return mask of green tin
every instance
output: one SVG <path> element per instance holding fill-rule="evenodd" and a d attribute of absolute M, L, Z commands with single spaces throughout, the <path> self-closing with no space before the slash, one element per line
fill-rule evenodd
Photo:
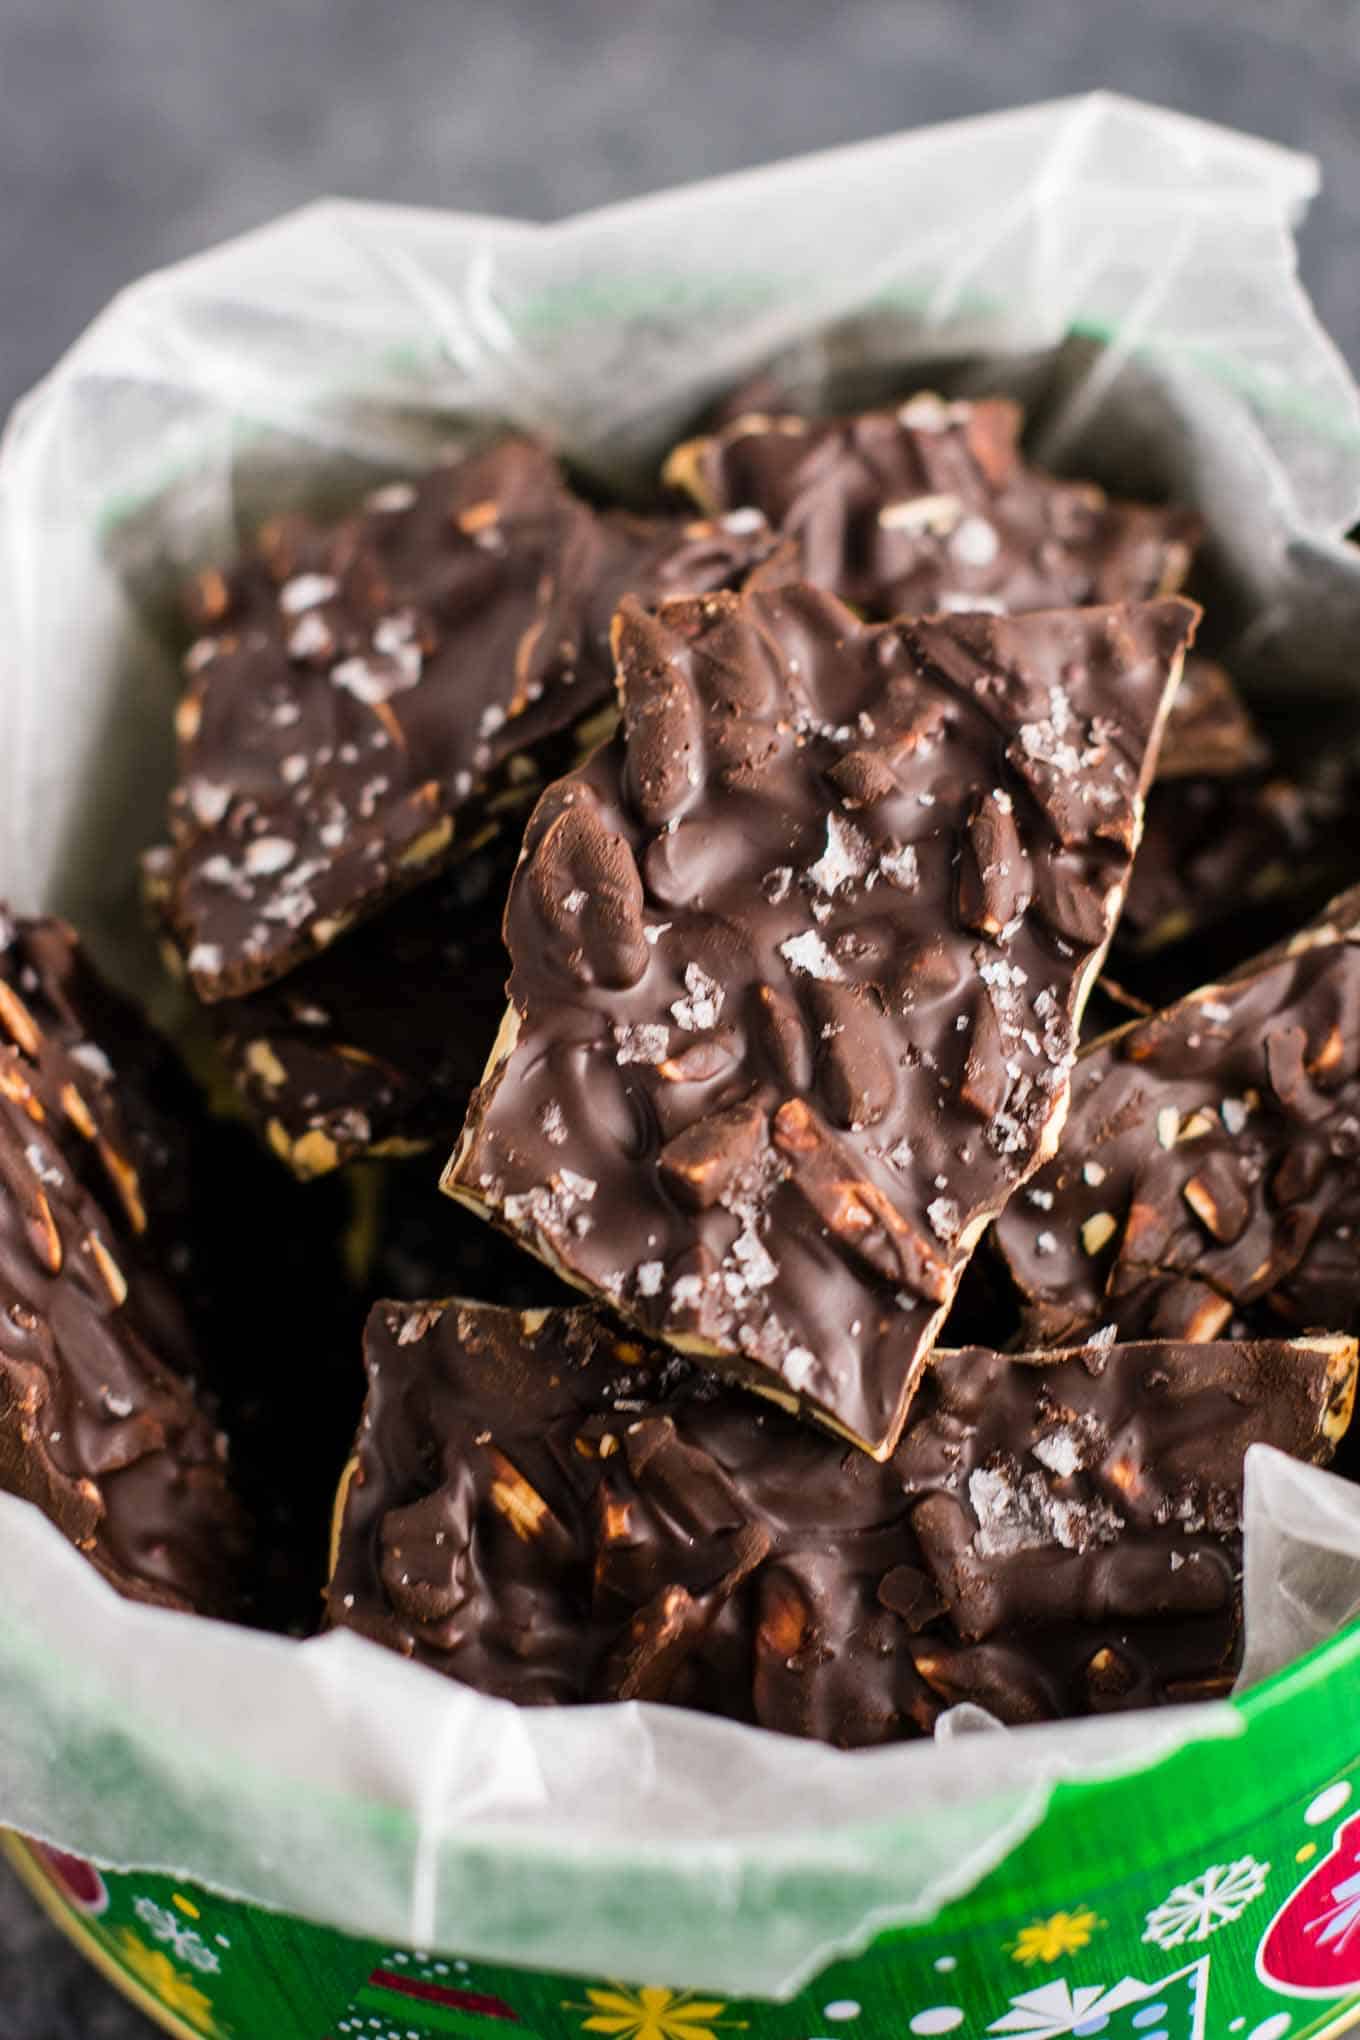
<path fill-rule="evenodd" d="M 372 1942 L 220 1897 L 191 1882 L 135 1871 L 115 1873 L 10 1836 L 9 1857 L 59 1924 L 114 1982 L 171 2032 L 207 2040 L 508 2040 L 513 2029 L 529 2040 L 725 2040 L 897 2040 L 934 2035 L 1091 2040 L 1323 2040 L 1360 2022 L 1360 1625 L 1236 1703 L 1241 1735 L 1192 1747 L 1126 1780 L 1057 1789 L 1044 1821 L 1001 1865 L 928 1924 L 881 1934 L 857 1957 L 836 1962 L 783 2003 L 650 1983 L 644 1975 L 575 1977 L 523 1965 L 514 1967 Z"/>

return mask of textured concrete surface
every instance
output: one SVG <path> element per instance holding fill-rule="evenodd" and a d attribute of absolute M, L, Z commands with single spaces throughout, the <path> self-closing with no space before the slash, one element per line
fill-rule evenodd
<path fill-rule="evenodd" d="M 0 0 L 0 411 L 36 378 L 124 280 L 326 191 L 547 217 L 668 183 L 931 120 L 1103 85 L 1257 130 L 1320 155 L 1328 186 L 1304 234 L 1303 268 L 1333 333 L 1360 364 L 1360 9 L 1354 0 L 959 0 L 346 0 Z M 0 1876 L 0 2040 L 133 2040 L 151 2030 L 91 1977 L 6 1877 Z"/>

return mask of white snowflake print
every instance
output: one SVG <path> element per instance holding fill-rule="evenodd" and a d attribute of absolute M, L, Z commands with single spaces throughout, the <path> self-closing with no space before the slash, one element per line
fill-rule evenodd
<path fill-rule="evenodd" d="M 1112 1985 L 1093 1984 L 1074 1987 L 1061 1978 L 1011 1997 L 1009 2009 L 986 2028 L 988 2035 L 1010 2036 L 1010 2040 L 1059 2040 L 1059 2036 L 1084 2035 L 1105 2030 L 1116 2016 L 1177 1990 L 1177 2003 L 1183 2000 L 1188 2014 L 1186 2029 L 1198 2040 L 1202 2040 L 1210 1957 L 1203 1956 L 1168 1976 L 1151 1982 L 1126 1976 Z M 1146 2011 L 1134 2015 L 1129 2026 L 1121 2019 L 1115 2029 L 1121 2033 L 1136 2027 L 1140 2032 L 1151 2023 L 1164 2028 L 1167 2004 L 1163 2001 L 1152 2019 Z"/>
<path fill-rule="evenodd" d="M 1148 1985 L 1127 1977 L 1113 1986 L 1089 1985 L 1073 1988 L 1062 1978 L 1014 1996 L 1010 2002 L 1010 2010 L 987 2027 L 988 2034 L 1015 2036 L 1015 2040 L 1057 2040 L 1057 2036 L 1073 2033 L 1074 2028 L 1100 2020 L 1147 1996 Z"/>
<path fill-rule="evenodd" d="M 1167 1950 L 1191 1941 L 1204 1942 L 1224 1925 L 1236 1920 L 1263 1893 L 1270 1867 L 1248 1855 L 1227 1865 L 1211 1865 L 1193 1880 L 1175 1886 L 1163 1901 L 1147 1914 L 1143 1940 Z"/>
<path fill-rule="evenodd" d="M 202 1974 L 216 1974 L 220 1969 L 220 1958 L 202 1940 L 198 1933 L 181 1922 L 176 1915 L 147 1896 L 142 1896 L 135 1901 L 134 1910 L 139 1920 L 155 1940 L 170 1945 L 176 1957 Z"/>

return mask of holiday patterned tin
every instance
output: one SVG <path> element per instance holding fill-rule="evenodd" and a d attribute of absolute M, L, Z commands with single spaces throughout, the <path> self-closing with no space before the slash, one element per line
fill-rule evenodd
<path fill-rule="evenodd" d="M 1044 1820 L 1001 1865 L 927 1924 L 882 1933 L 858 1957 L 835 1962 L 786 2002 L 721 1997 L 696 1976 L 690 1988 L 636 1977 L 574 1976 L 535 1969 L 531 1944 L 516 1967 L 354 1938 L 150 1872 L 105 1870 L 34 1841 L 7 1837 L 8 1857 L 53 1917 L 110 1979 L 171 2033 L 203 2040 L 514 2040 L 923 2040 L 952 2034 L 978 2040 L 1323 2040 L 1360 2023 L 1360 1624 L 1237 1703 L 1241 1735 L 1194 1746 L 1128 1778 L 1056 1789 Z"/>

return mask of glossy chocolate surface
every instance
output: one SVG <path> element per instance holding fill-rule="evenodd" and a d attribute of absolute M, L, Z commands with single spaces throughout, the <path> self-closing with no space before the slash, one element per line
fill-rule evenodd
<path fill-rule="evenodd" d="M 1103 1344 L 1068 1354 L 1006 1356 L 981 1349 L 936 1354 L 897 1452 L 882 1464 L 623 1334 L 591 1309 L 518 1315 L 473 1304 L 378 1304 L 368 1325 L 369 1397 L 342 1503 L 329 1617 L 486 1692 L 534 1704 L 610 1699 L 659 1699 L 853 1747 L 927 1733 L 946 1705 L 973 1699 L 1010 1723 L 1142 1705 L 1226 1688 L 1236 1657 L 1243 1450 L 1257 1438 L 1304 1457 L 1324 1458 L 1350 1410 L 1356 1358 L 1353 1340 L 1205 1346 Z"/>
<path fill-rule="evenodd" d="M 618 598 L 632 590 L 646 598 L 731 584 L 774 551 L 774 539 L 757 516 L 708 524 L 597 513 L 570 491 L 546 448 L 513 438 L 424 476 L 376 490 L 360 513 L 326 531 L 294 518 L 276 520 L 240 568 L 201 574 L 191 597 L 200 634 L 185 657 L 187 685 L 177 711 L 180 777 L 170 799 L 170 848 L 161 906 L 199 995 L 210 1000 L 243 993 L 283 975 L 380 903 L 434 872 L 532 765 L 535 748 L 609 701 L 608 624 Z"/>
<path fill-rule="evenodd" d="M 224 1439 L 192 1387 L 200 1356 L 189 1308 L 173 1276 L 179 1232 L 178 1143 L 162 1117 L 169 1052 L 126 1003 L 95 977 L 63 922 L 0 919 L 0 1352 L 0 1484 L 36 1502 L 123 1594 L 161 1605 L 226 1615 L 246 1606 L 247 1525 L 226 1479 Z"/>
<path fill-rule="evenodd" d="M 1151 598 L 1180 588 L 1200 533 L 1197 520 L 1184 512 L 1111 502 L 1093 484 L 1058 480 L 1026 465 L 1019 446 L 1021 411 L 1004 398 L 952 403 L 924 392 L 895 407 L 837 419 L 812 419 L 784 412 L 747 414 L 673 451 L 664 476 L 712 516 L 756 510 L 797 544 L 801 576 L 877 619 L 986 608 L 1007 613 Z"/>
<path fill-rule="evenodd" d="M 667 604 L 657 621 L 626 605 L 615 629 L 624 721 L 619 737 L 547 793 L 533 816 L 507 911 L 512 1011 L 444 1184 L 651 1332 L 804 1407 L 880 1453 L 891 1448 L 928 1349 L 981 1229 L 1050 1149 L 1061 1124 L 1081 1002 L 1119 911 L 1169 689 L 1197 612 L 1183 601 L 1006 619 L 982 615 L 867 627 L 831 596 L 806 588 Z"/>
<path fill-rule="evenodd" d="M 486 844 L 275 984 L 209 1008 L 212 1025 L 240 1095 L 275 1152 L 303 1179 L 319 1176 L 362 1156 L 408 1154 L 433 1145 L 448 1151 L 485 1064 L 504 1006 L 509 966 L 500 933 L 500 915 L 519 848 L 519 831 L 508 823 Z"/>
<path fill-rule="evenodd" d="M 1074 1075 L 1071 1109 L 1057 1156 L 1010 1205 L 997 1224 L 995 1239 L 1026 1302 L 1026 1330 L 1034 1343 L 1064 1343 L 1105 1325 L 1120 1335 L 1213 1339 L 1226 1331 L 1258 1337 L 1279 1329 L 1352 1327 L 1360 1308 L 1360 896 L 1343 896 L 1317 926 L 1225 982 L 1207 987 L 1083 1052 Z"/>

